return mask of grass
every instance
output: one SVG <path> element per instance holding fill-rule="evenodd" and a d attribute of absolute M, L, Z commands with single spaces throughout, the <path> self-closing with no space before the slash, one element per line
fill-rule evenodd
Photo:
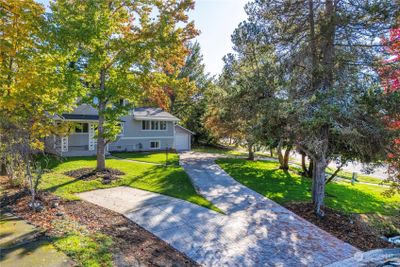
<path fill-rule="evenodd" d="M 248 155 L 244 152 L 242 152 L 235 149 L 223 148 L 216 147 L 210 146 L 197 146 L 199 147 L 194 147 L 193 146 L 192 151 L 196 152 L 209 153 L 216 154 L 220 154 L 232 156 L 243 156 Z"/>
<path fill-rule="evenodd" d="M 61 161 L 54 158 L 49 158 L 47 165 L 47 170 L 40 181 L 39 188 L 52 193 L 68 200 L 75 200 L 79 199 L 75 194 L 81 192 L 103 188 L 108 188 L 118 186 L 127 186 L 167 195 L 178 198 L 221 212 L 221 211 L 210 202 L 201 196 L 197 194 L 189 178 L 182 167 L 176 165 L 164 166 L 146 164 L 110 159 L 106 160 L 106 167 L 117 169 L 125 173 L 120 180 L 115 181 L 108 185 L 103 185 L 100 180 L 92 180 L 88 181 L 80 180 L 64 175 L 65 172 L 82 168 L 94 168 L 96 165 L 95 157 L 79 157 L 75 158 L 68 158 Z M 53 240 L 53 245 L 69 256 L 77 262 L 79 266 L 113 266 L 112 254 L 110 250 L 113 242 L 111 238 L 100 233 L 94 233 L 89 231 L 83 226 L 75 222 L 64 220 L 52 221 L 58 234 Z M 156 160 L 159 156 L 151 155 L 152 160 Z"/>
<path fill-rule="evenodd" d="M 166 154 L 165 152 L 118 152 L 112 154 L 118 157 L 131 160 L 132 160 L 144 162 L 153 163 L 165 164 L 167 162 L 167 165 L 179 165 L 179 156 L 177 153 L 169 152 L 168 155 L 168 161 L 167 161 Z"/>
<path fill-rule="evenodd" d="M 40 183 L 39 188 L 53 193 L 67 200 L 76 200 L 80 199 L 74 194 L 96 189 L 107 188 L 119 186 L 127 186 L 158 193 L 178 198 L 218 211 L 221 211 L 207 200 L 196 192 L 188 176 L 181 166 L 161 166 L 137 163 L 112 159 L 106 159 L 106 167 L 117 169 L 125 173 L 119 180 L 107 185 L 103 185 L 100 180 L 94 180 L 88 181 L 80 180 L 64 175 L 66 171 L 74 170 L 82 168 L 93 168 L 97 165 L 94 157 L 78 157 L 76 158 L 68 158 L 63 161 L 51 160 L 48 165 L 49 171 L 43 175 Z"/>
<path fill-rule="evenodd" d="M 383 180 L 369 175 L 357 174 L 357 180 L 361 182 L 377 184 L 381 184 Z M 338 171 L 340 172 L 336 175 L 339 177 L 350 180 L 352 179 L 352 175 L 354 175 L 350 172 L 344 171 Z M 335 170 L 336 169 L 330 168 L 329 167 L 326 169 L 326 173 L 331 174 L 333 174 Z"/>
<path fill-rule="evenodd" d="M 290 172 L 280 170 L 278 162 L 266 161 L 255 161 L 253 162 L 242 159 L 236 159 L 228 158 L 226 159 L 218 159 L 217 162 L 225 171 L 238 181 L 261 194 L 281 204 L 293 201 L 311 201 L 311 180 Z M 371 185 L 359 184 L 351 185 L 351 183 L 343 181 L 328 184 L 326 189 L 327 195 L 325 199 L 325 204 L 329 207 L 348 213 L 376 213 L 388 215 L 397 215 L 400 208 L 400 195 L 396 195 L 391 198 L 384 197 L 381 193 L 384 192 L 385 188 Z"/>
<path fill-rule="evenodd" d="M 79 265 L 88 267 L 113 266 L 112 255 L 110 251 L 113 242 L 111 238 L 103 234 L 90 232 L 83 226 L 71 221 L 63 220 L 52 221 L 52 223 L 57 232 L 57 236 L 53 240 L 54 246 L 76 261 Z"/>

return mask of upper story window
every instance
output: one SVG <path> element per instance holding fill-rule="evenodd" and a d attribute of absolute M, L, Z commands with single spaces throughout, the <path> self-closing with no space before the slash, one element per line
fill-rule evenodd
<path fill-rule="evenodd" d="M 142 130 L 150 130 L 150 121 L 142 121 Z"/>
<path fill-rule="evenodd" d="M 88 123 L 76 123 L 75 125 L 74 132 L 77 133 L 88 133 Z"/>
<path fill-rule="evenodd" d="M 160 130 L 167 130 L 167 125 L 166 121 L 160 121 Z"/>
<path fill-rule="evenodd" d="M 163 131 L 167 130 L 167 125 L 166 121 L 142 121 L 142 130 L 146 130 L 157 131 L 161 130 Z"/>

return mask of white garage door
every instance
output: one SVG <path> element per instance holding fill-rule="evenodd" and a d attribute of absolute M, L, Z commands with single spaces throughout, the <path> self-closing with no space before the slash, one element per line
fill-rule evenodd
<path fill-rule="evenodd" d="M 178 150 L 189 150 L 189 134 L 176 132 L 175 139 L 175 149 Z"/>

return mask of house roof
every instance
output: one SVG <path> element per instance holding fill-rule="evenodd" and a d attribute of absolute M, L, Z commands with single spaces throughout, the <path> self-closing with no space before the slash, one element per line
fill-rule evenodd
<path fill-rule="evenodd" d="M 62 118 L 68 120 L 82 120 L 95 121 L 99 119 L 99 117 L 98 115 L 94 115 L 76 114 L 62 114 Z"/>
<path fill-rule="evenodd" d="M 176 124 L 175 127 L 178 127 L 183 130 L 193 135 L 195 134 L 195 133 L 191 131 L 186 128 L 183 127 L 183 126 Z"/>
<path fill-rule="evenodd" d="M 163 120 L 174 121 L 178 121 L 180 120 L 176 117 L 160 108 L 146 107 L 139 107 L 134 109 L 133 114 L 134 118 L 137 120 Z"/>
<path fill-rule="evenodd" d="M 134 108 L 133 113 L 133 118 L 136 120 L 156 120 L 173 121 L 177 122 L 179 119 L 166 111 L 160 108 L 148 107 L 137 107 L 139 108 Z M 88 109 L 87 105 L 80 105 L 75 109 L 73 113 L 66 113 L 59 115 L 54 116 L 54 119 L 68 120 L 97 121 L 99 118 L 97 111 L 90 107 Z"/>

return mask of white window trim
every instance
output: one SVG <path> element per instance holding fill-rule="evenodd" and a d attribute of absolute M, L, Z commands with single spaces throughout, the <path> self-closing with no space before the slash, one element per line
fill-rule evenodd
<path fill-rule="evenodd" d="M 141 120 L 140 127 L 142 132 L 143 131 L 150 132 L 148 131 L 155 132 L 161 132 L 168 131 L 168 125 L 167 121 L 163 120 Z M 143 121 L 149 121 L 150 123 L 150 129 L 143 129 Z M 157 122 L 158 126 L 158 129 L 156 130 L 151 129 L 151 122 L 154 122 L 152 121 Z M 164 129 L 160 129 L 160 122 L 161 122 L 164 121 L 166 122 L 166 128 Z"/>
<path fill-rule="evenodd" d="M 161 141 L 159 140 L 153 140 L 149 141 L 149 149 L 154 150 L 160 149 L 161 147 Z M 152 142 L 157 142 L 158 143 L 158 147 L 156 148 L 152 148 L 151 145 Z"/>
<path fill-rule="evenodd" d="M 154 139 L 154 138 L 161 139 L 172 139 L 175 137 L 173 136 L 147 136 L 143 137 L 121 137 L 121 140 L 139 140 Z"/>

